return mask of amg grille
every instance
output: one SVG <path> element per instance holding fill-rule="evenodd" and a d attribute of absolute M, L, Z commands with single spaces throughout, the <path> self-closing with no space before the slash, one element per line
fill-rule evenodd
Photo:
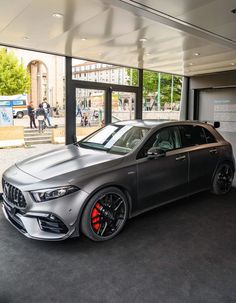
<path fill-rule="evenodd" d="M 3 179 L 2 186 L 3 184 L 3 191 L 4 195 L 8 201 L 15 205 L 16 206 L 21 208 L 26 207 L 26 202 L 24 197 L 21 191 L 20 190 L 9 183 L 7 182 Z"/>

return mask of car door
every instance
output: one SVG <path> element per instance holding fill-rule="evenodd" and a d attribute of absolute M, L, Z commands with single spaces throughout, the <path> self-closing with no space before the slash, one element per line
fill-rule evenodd
<path fill-rule="evenodd" d="M 186 186 L 188 181 L 188 152 L 182 152 L 182 143 L 179 129 L 177 126 L 171 127 L 166 127 L 159 130 L 147 141 L 139 152 L 137 158 L 137 178 L 138 206 L 139 210 L 147 209 L 182 196 L 186 194 L 187 192 Z M 157 159 L 149 159 L 147 156 L 147 151 L 152 147 L 159 147 L 165 151 L 165 156 Z"/>
<path fill-rule="evenodd" d="M 218 146 L 219 145 L 217 141 L 208 129 L 198 125 L 184 125 L 180 127 L 182 137 L 183 147 L 186 147 L 189 153 L 189 187 L 190 193 L 196 192 L 205 189 L 209 188 L 211 185 L 213 175 L 217 165 L 219 159 Z"/>

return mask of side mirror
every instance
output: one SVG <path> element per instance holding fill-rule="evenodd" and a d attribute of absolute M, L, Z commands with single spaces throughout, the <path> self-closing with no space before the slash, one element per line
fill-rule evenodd
<path fill-rule="evenodd" d="M 220 122 L 219 121 L 215 121 L 214 124 L 214 128 L 219 128 L 220 126 Z"/>
<path fill-rule="evenodd" d="M 161 157 L 165 157 L 166 153 L 166 152 L 158 147 L 153 147 L 149 149 L 147 153 L 147 158 L 150 159 L 157 159 Z"/>

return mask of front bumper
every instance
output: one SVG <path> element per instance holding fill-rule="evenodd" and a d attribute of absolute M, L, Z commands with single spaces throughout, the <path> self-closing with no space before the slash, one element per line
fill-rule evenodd
<path fill-rule="evenodd" d="M 26 192 L 23 192 L 26 202 L 26 208 L 21 208 L 17 207 L 3 195 L 3 203 L 2 207 L 4 215 L 9 222 L 20 232 L 27 237 L 33 239 L 54 241 L 63 240 L 71 236 L 79 236 L 78 219 L 80 217 L 82 210 L 82 206 L 88 195 L 88 194 L 80 190 L 77 192 L 58 199 L 40 203 L 33 202 L 30 194 Z"/>

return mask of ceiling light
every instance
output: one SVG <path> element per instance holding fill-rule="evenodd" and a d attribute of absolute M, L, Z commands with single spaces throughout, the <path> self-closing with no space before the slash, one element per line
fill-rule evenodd
<path fill-rule="evenodd" d="M 199 56 L 201 54 L 197 52 L 193 54 L 196 56 Z"/>
<path fill-rule="evenodd" d="M 233 66 L 236 64 L 233 62 L 230 64 Z"/>
<path fill-rule="evenodd" d="M 52 17 L 53 16 L 55 18 L 62 18 L 63 16 L 63 14 L 59 13 L 53 13 Z"/>
<path fill-rule="evenodd" d="M 23 40 L 29 40 L 30 38 L 26 36 L 25 37 L 24 35 Z"/>
<path fill-rule="evenodd" d="M 192 64 L 194 63 L 189 63 L 190 66 L 194 65 Z"/>
<path fill-rule="evenodd" d="M 146 53 L 147 56 L 150 56 L 150 53 Z"/>
<path fill-rule="evenodd" d="M 142 42 L 146 42 L 148 40 L 145 38 L 140 38 L 139 41 Z"/>
<path fill-rule="evenodd" d="M 86 41 L 88 39 L 84 38 L 81 38 L 82 41 Z"/>

